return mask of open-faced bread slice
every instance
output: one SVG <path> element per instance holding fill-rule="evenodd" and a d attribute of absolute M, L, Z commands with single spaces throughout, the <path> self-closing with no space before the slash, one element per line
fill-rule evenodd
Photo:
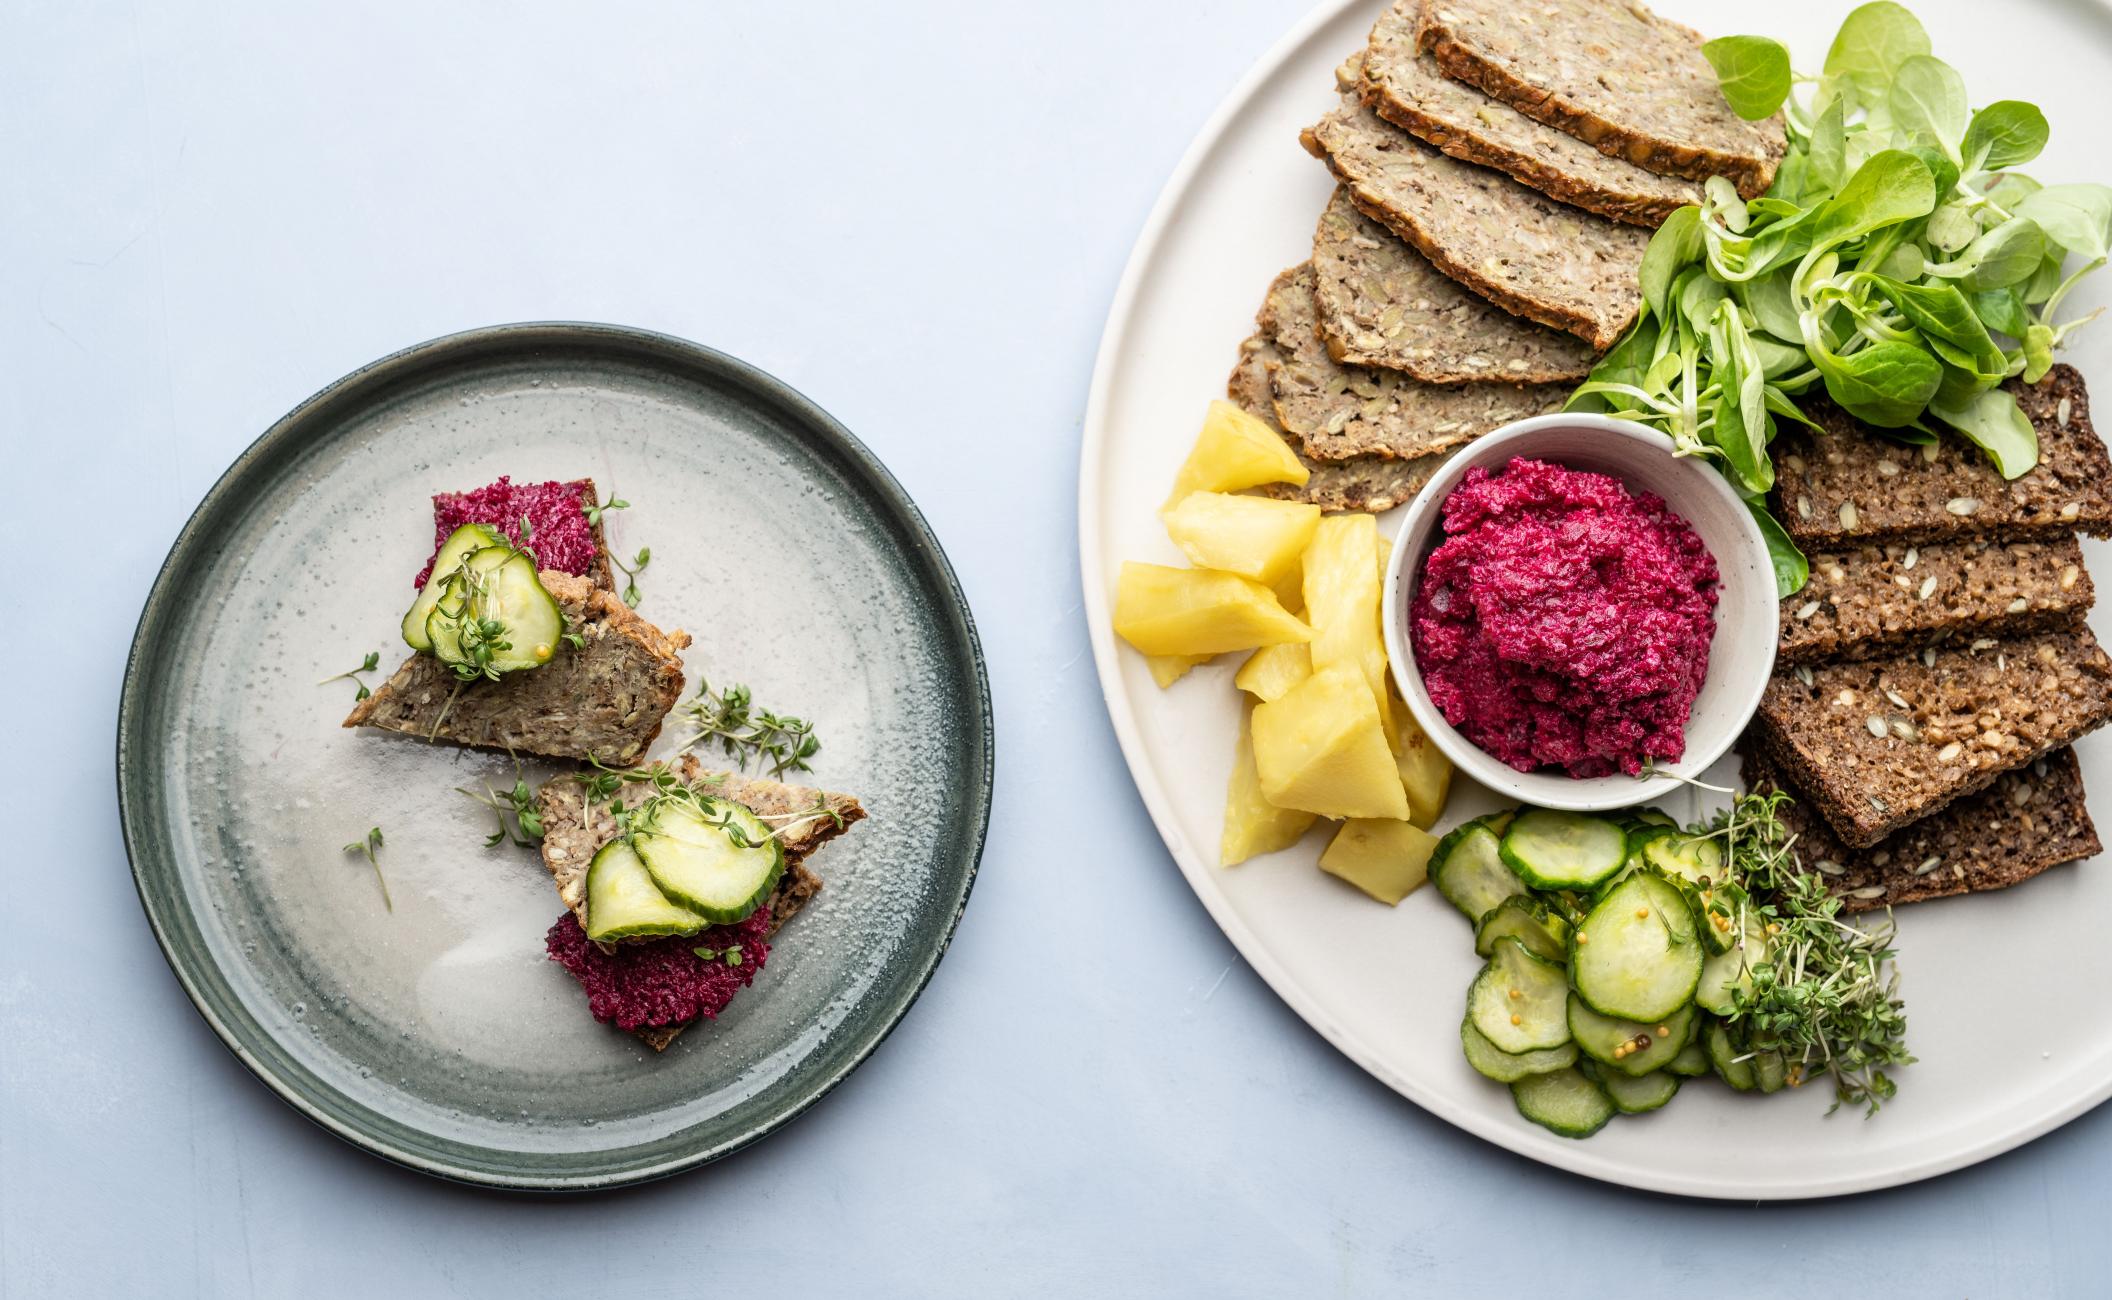
<path fill-rule="evenodd" d="M 704 768 L 693 755 L 684 755 L 671 766 L 683 782 L 696 790 L 742 805 L 777 829 L 786 869 L 756 917 L 753 928 L 760 939 L 771 938 L 821 887 L 821 880 L 805 865 L 808 856 L 867 815 L 860 802 L 853 796 Z M 593 856 L 619 833 L 610 801 L 589 802 L 587 785 L 576 775 L 562 775 L 543 784 L 536 795 L 543 826 L 542 856 L 560 897 L 583 931 L 587 921 L 586 876 Z M 670 1024 L 643 1024 L 630 1031 L 656 1050 L 664 1050 L 694 1019 Z M 602 950 L 656 944 L 682 947 L 697 943 L 696 937 L 627 940 Z M 632 808 L 651 792 L 645 783 L 629 783 L 616 797 Z"/>
<path fill-rule="evenodd" d="M 690 641 L 680 629 L 664 633 L 591 579 L 546 569 L 537 577 L 562 609 L 566 625 L 582 643 L 560 643 L 547 664 L 492 680 L 462 681 L 432 654 L 415 654 L 366 700 L 360 701 L 342 725 L 377 727 L 430 740 L 623 766 L 642 758 L 683 691 L 684 675 L 678 654 Z"/>

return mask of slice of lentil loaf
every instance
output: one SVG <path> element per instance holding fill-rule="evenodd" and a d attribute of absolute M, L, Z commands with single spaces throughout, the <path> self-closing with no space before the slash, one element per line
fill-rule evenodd
<path fill-rule="evenodd" d="M 1761 793 L 1785 789 L 1796 801 L 1783 806 L 1779 816 L 1796 837 L 1796 850 L 1806 869 L 1819 872 L 1846 912 L 1859 912 L 1941 897 L 2008 888 L 2058 865 L 2096 856 L 2102 847 L 2087 809 L 2079 764 L 2072 748 L 2062 748 L 2000 776 L 1986 788 L 1861 850 L 1842 844 L 1823 818 L 1813 814 L 1792 783 L 1766 758 L 1750 752 L 1743 757 L 1742 774 L 1749 789 Z"/>
<path fill-rule="evenodd" d="M 538 578 L 562 608 L 567 628 L 581 637 L 583 645 L 559 644 L 548 664 L 490 681 L 462 682 L 431 653 L 415 653 L 345 719 L 344 727 L 370 726 L 432 740 L 568 759 L 592 759 L 622 767 L 642 758 L 680 694 L 685 680 L 678 653 L 691 642 L 684 631 L 663 632 L 589 578 L 543 569 Z"/>
<path fill-rule="evenodd" d="M 1396 371 L 1340 365 L 1330 355 L 1318 332 L 1314 273 L 1307 262 L 1277 276 L 1257 321 L 1275 347 L 1278 356 L 1267 363 L 1278 422 L 1300 442 L 1306 455 L 1320 461 L 1372 455 L 1410 460 L 1450 450 L 1507 423 L 1559 408 L 1568 394 L 1566 386 L 1497 384 L 1428 385 Z"/>
<path fill-rule="evenodd" d="M 773 937 L 822 887 L 822 882 L 804 863 L 813 852 L 866 816 L 861 803 L 852 796 L 745 777 L 737 773 L 707 771 L 693 755 L 683 754 L 674 766 L 685 784 L 743 805 L 763 817 L 785 819 L 786 832 L 781 837 L 787 867 L 766 904 L 771 914 L 765 937 Z M 585 878 L 593 856 L 617 834 L 617 823 L 605 804 L 588 805 L 584 784 L 569 774 L 550 779 L 537 789 L 536 800 L 545 831 L 540 852 L 561 899 L 584 927 L 587 922 Z M 633 1032 L 656 1051 L 664 1051 L 688 1025 L 645 1026 Z M 804 821 L 791 820 L 817 805 L 822 800 L 834 816 Z M 634 806 L 640 799 L 633 793 L 627 800 Z"/>
<path fill-rule="evenodd" d="M 1789 534 L 1809 551 L 1865 542 L 1925 542 L 1976 536 L 2047 538 L 2080 531 L 2100 535 L 2112 533 L 2112 458 L 2092 425 L 2085 382 L 2075 368 L 2061 363 L 2033 386 L 2014 378 L 2005 385 L 2038 433 L 2039 463 L 2016 480 L 2005 482 L 1981 451 L 1946 430 L 1929 446 L 1906 445 L 1867 428 L 1822 397 L 1804 404 L 1805 413 L 1826 431 L 1822 435 L 1785 420 L 1773 446 L 1776 512 Z"/>
<path fill-rule="evenodd" d="M 1310 473 L 1307 482 L 1301 485 L 1278 483 L 1256 489 L 1261 495 L 1318 505 L 1324 511 L 1382 513 L 1410 500 L 1452 452 L 1408 459 L 1362 456 L 1327 462 L 1315 461 L 1296 450 L 1296 440 L 1286 437 Z M 1227 398 L 1283 434 L 1276 419 L 1266 366 L 1277 355 L 1265 336 L 1257 333 L 1241 343 L 1239 358 L 1227 382 Z"/>
<path fill-rule="evenodd" d="M 2112 720 L 2112 662 L 2086 627 L 2013 638 L 1988 638 L 1939 649 L 1932 655 L 1778 668 L 1764 694 L 1748 736 L 1825 818 L 1844 845 L 1866 848 L 1902 826 L 1919 820 Z"/>
<path fill-rule="evenodd" d="M 1375 113 L 1354 95 L 1344 95 L 1339 108 L 1300 135 L 1305 149 L 1328 164 L 1358 208 L 1410 243 L 1444 274 L 1507 311 L 1578 336 L 1597 350 L 1612 347 L 1633 321 L 1640 305 L 1639 272 L 1649 233 L 1560 203 L 1496 170 L 1467 164 L 1435 149 Z"/>
<path fill-rule="evenodd" d="M 1333 359 L 1343 364 L 1399 370 L 1425 383 L 1446 384 L 1499 381 L 1514 384 L 1578 381 L 1588 374 L 1597 357 L 1576 337 L 1511 315 L 1437 271 L 1428 260 L 1384 226 L 1361 213 L 1339 186 L 1315 230 L 1313 260 L 1319 333 Z"/>
<path fill-rule="evenodd" d="M 1730 108 L 1694 30 L 1659 17 L 1634 0 L 1427 0 L 1417 31 L 1417 46 L 1431 54 L 1444 75 L 1463 82 L 1535 119 L 1649 171 L 1699 180 L 1726 175 L 1748 199 L 1767 190 L 1786 148 L 1786 132 L 1779 114 L 1757 123 L 1743 120 Z"/>
<path fill-rule="evenodd" d="M 1701 202 L 1700 184 L 1658 174 L 1601 151 L 1570 134 L 1529 117 L 1442 72 L 1433 56 L 1418 50 L 1414 42 L 1426 0 L 1396 0 L 1374 24 L 1362 63 L 1361 94 L 1377 113 L 1458 159 L 1499 170 L 1551 197 L 1614 220 L 1655 228 L 1678 207 Z"/>
<path fill-rule="evenodd" d="M 2053 541 L 2001 542 L 1986 539 L 1922 545 L 1891 543 L 1810 555 L 1810 583 L 1800 592 L 1781 601 L 1778 663 L 1802 665 L 1832 658 L 1859 659 L 1918 652 L 1961 639 L 2010 636 L 2074 624 L 2090 609 L 2095 595 L 2077 540 L 2072 536 Z"/>

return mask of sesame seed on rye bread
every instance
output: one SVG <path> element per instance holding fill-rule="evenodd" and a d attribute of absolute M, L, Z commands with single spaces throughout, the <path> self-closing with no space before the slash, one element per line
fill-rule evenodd
<path fill-rule="evenodd" d="M 1823 819 L 1813 814 L 1795 788 L 1767 758 L 1748 750 L 1741 771 L 1749 790 L 1760 794 L 1785 789 L 1795 801 L 1781 807 L 1780 818 L 1796 837 L 1796 852 L 1805 869 L 1818 871 L 1846 913 L 1864 911 L 1941 897 L 2008 888 L 2057 865 L 2096 856 L 2102 847 L 2086 806 L 2080 768 L 2073 749 L 2064 747 L 2003 775 L 1986 788 L 1861 850 L 1843 845 Z"/>
<path fill-rule="evenodd" d="M 1614 220 L 1654 228 L 1679 207 L 1702 202 L 1702 189 L 1696 182 L 1661 175 L 1605 153 L 1566 132 L 1529 117 L 1462 82 L 1445 76 L 1432 56 L 1417 49 L 1415 39 L 1426 0 L 1396 0 L 1374 23 L 1363 59 L 1360 93 L 1378 114 L 1464 162 L 1498 169 L 1551 197 Z"/>
<path fill-rule="evenodd" d="M 1658 17 L 1636 0 L 1427 0 L 1415 38 L 1447 77 L 1466 83 L 1518 111 L 1647 170 L 1699 181 L 1720 174 L 1732 180 L 1746 199 L 1766 192 L 1786 149 L 1786 131 L 1780 113 L 1756 124 L 1738 117 L 1724 98 L 1716 73 L 1701 51 L 1702 37 L 1690 28 Z"/>
<path fill-rule="evenodd" d="M 835 817 L 817 817 L 806 822 L 786 821 L 789 828 L 780 838 L 787 867 L 765 905 L 771 913 L 765 937 L 771 937 L 823 887 L 819 878 L 804 865 L 808 856 L 867 815 L 859 801 L 853 796 L 705 769 L 694 756 L 685 754 L 675 761 L 675 770 L 686 785 L 745 806 L 763 818 L 790 819 L 816 807 L 820 798 Z M 586 873 L 594 855 L 618 834 L 617 823 L 605 804 L 588 805 L 585 785 L 574 775 L 562 775 L 544 783 L 535 794 L 544 829 L 541 854 L 562 901 L 584 927 L 587 922 Z M 657 1051 L 664 1050 L 687 1025 L 648 1026 L 633 1032 Z"/>
<path fill-rule="evenodd" d="M 1419 252 L 1353 206 L 1345 189 L 1337 188 L 1321 218 L 1312 243 L 1318 330 L 1332 358 L 1345 364 L 1399 370 L 1424 383 L 1451 384 L 1499 381 L 1516 384 L 1582 380 L 1596 362 L 1595 354 L 1576 337 L 1511 315 L 1437 271 Z"/>
<path fill-rule="evenodd" d="M 1239 359 L 1227 381 L 1227 398 L 1283 436 L 1309 472 L 1305 484 L 1275 483 L 1255 489 L 1262 496 L 1317 505 L 1324 511 L 1381 513 L 1411 500 L 1451 452 L 1407 459 L 1363 455 L 1336 461 L 1316 461 L 1305 455 L 1276 421 L 1268 375 L 1268 363 L 1279 356 L 1265 337 L 1257 333 L 1241 343 Z"/>
<path fill-rule="evenodd" d="M 1866 427 L 1823 398 L 1804 404 L 1805 413 L 1825 430 L 1823 435 L 1784 420 L 1773 446 L 1776 514 L 1792 537 L 1808 551 L 1873 541 L 1938 541 L 1962 537 L 2049 538 L 2080 531 L 2097 535 L 2112 533 L 2112 458 L 2092 425 L 2086 385 L 2075 368 L 2060 363 L 2035 385 L 2014 378 L 2005 384 L 2038 434 L 2039 460 L 2032 470 L 2006 483 L 1980 450 L 1947 430 L 1926 448 L 1905 444 Z"/>
<path fill-rule="evenodd" d="M 594 759 L 621 766 L 635 761 L 646 752 L 681 693 L 685 679 L 678 654 L 691 640 L 683 630 L 661 631 L 591 579 L 543 569 L 538 580 L 562 608 L 567 628 L 582 638 L 580 647 L 561 641 L 549 663 L 494 679 L 464 683 L 432 654 L 414 653 L 368 698 L 358 703 L 342 725 L 370 726 L 432 740 L 568 759 Z"/>
<path fill-rule="evenodd" d="M 1576 335 L 1596 350 L 1610 348 L 1631 325 L 1640 306 L 1639 273 L 1649 233 L 1638 227 L 1619 224 L 1556 201 L 1498 171 L 1458 161 L 1381 117 L 1353 94 L 1344 94 L 1339 107 L 1300 135 L 1305 149 L 1328 164 L 1358 208 L 1412 245 L 1445 275 L 1509 312 Z"/>
<path fill-rule="evenodd" d="M 2093 605 L 2094 591 L 2077 539 L 2071 536 L 2051 541 L 2002 542 L 1986 539 L 1917 545 L 1902 543 L 1866 546 L 1810 555 L 1810 580 L 1803 590 L 1780 601 L 1778 662 L 1786 664 L 1893 656 L 1963 639 L 2011 636 L 2073 624 Z"/>
<path fill-rule="evenodd" d="M 1988 638 L 1938 649 L 1932 655 L 1778 668 L 1764 693 L 1747 738 L 1805 795 L 1845 845 L 1862 848 L 1987 786 L 2004 772 L 2019 768 L 2112 720 L 2112 662 L 2086 627 L 2013 638 Z"/>
<path fill-rule="evenodd" d="M 1318 333 L 1312 264 L 1304 263 L 1277 276 L 1257 321 L 1279 354 L 1267 363 L 1278 421 L 1314 460 L 1336 460 L 1368 455 L 1413 459 L 1449 450 L 1510 422 L 1559 408 L 1568 393 L 1564 386 L 1494 384 L 1430 385 L 1395 371 L 1345 366 L 1333 360 Z"/>

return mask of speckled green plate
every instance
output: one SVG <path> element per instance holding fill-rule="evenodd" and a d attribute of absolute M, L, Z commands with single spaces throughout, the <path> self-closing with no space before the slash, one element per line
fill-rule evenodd
<path fill-rule="evenodd" d="M 220 479 L 179 535 L 148 598 L 127 665 L 116 753 L 123 825 L 141 900 L 170 965 L 211 1028 L 271 1090 L 331 1132 L 402 1165 L 467 1182 L 531 1189 L 591 1189 L 645 1180 L 703 1164 L 770 1133 L 814 1103 L 869 1055 L 907 1011 L 939 962 L 970 891 L 988 820 L 993 744 L 987 682 L 969 610 L 939 544 L 902 488 L 856 439 L 801 395 L 737 360 L 674 338 L 598 325 L 528 324 L 474 331 L 410 348 L 336 382 L 269 429 Z M 504 473 L 525 481 L 588 475 L 634 504 L 608 518 L 613 550 L 652 548 L 641 613 L 690 632 L 689 681 L 747 682 L 761 704 L 814 718 L 824 741 L 812 780 L 860 795 L 872 816 L 812 859 L 826 889 L 783 933 L 751 990 L 661 1055 L 591 1018 L 577 984 L 544 957 L 543 936 L 562 908 L 533 851 L 483 845 L 491 815 L 454 790 L 514 780 L 507 758 L 340 728 L 353 687 L 316 682 L 379 649 L 385 673 L 404 652 L 395 631 L 431 539 L 429 494 L 483 484 Z M 391 911 L 365 862 L 340 848 L 378 824 Z"/>

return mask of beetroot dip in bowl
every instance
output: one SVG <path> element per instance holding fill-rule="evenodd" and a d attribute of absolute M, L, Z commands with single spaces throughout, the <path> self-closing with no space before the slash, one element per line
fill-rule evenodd
<path fill-rule="evenodd" d="M 1463 773 L 1502 795 L 1546 807 L 1597 811 L 1661 798 L 1723 755 L 1751 718 L 1774 662 L 1778 604 L 1772 565 L 1756 521 L 1716 468 L 1700 458 L 1674 456 L 1670 438 L 1646 427 L 1598 415 L 1558 414 L 1521 421 L 1471 443 L 1441 469 L 1410 506 L 1388 563 L 1383 618 L 1391 671 L 1419 724 Z"/>

